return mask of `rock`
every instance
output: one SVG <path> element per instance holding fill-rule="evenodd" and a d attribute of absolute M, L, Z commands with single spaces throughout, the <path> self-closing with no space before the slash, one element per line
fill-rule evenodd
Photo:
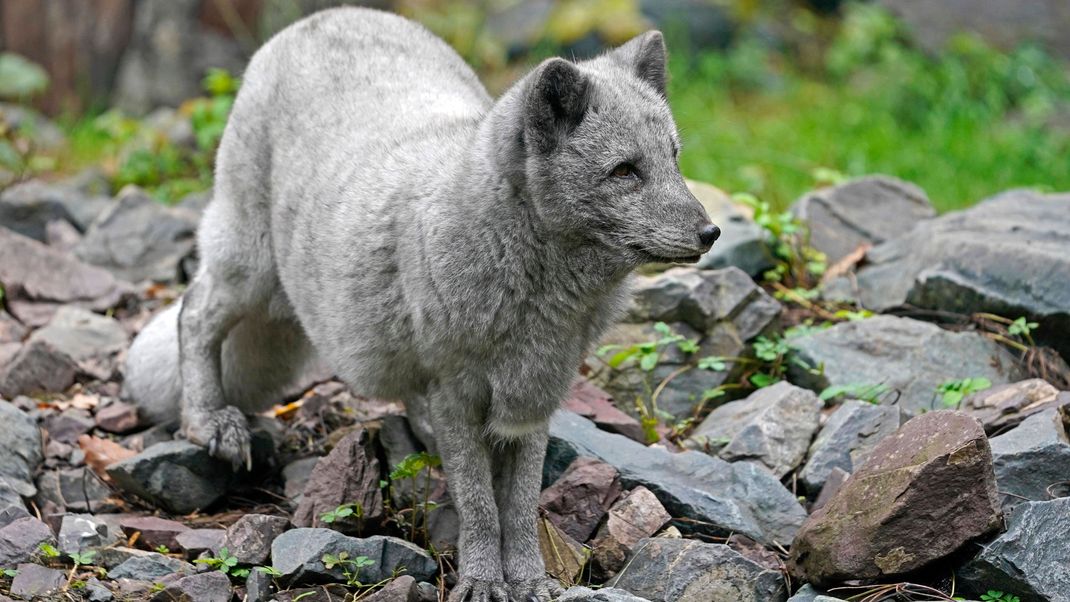
<path fill-rule="evenodd" d="M 30 561 L 42 543 L 53 545 L 57 543 L 50 528 L 44 522 L 32 517 L 25 517 L 13 521 L 0 529 L 0 568 L 10 568 L 22 563 Z"/>
<path fill-rule="evenodd" d="M 572 583 L 576 582 L 582 571 L 589 554 L 583 545 L 554 524 L 547 516 L 540 516 L 537 525 L 537 533 L 539 549 L 545 566 L 546 573 L 562 583 Z"/>
<path fill-rule="evenodd" d="M 114 596 L 111 591 L 100 582 L 95 576 L 86 581 L 84 591 L 85 597 L 88 602 L 112 602 Z"/>
<path fill-rule="evenodd" d="M 28 329 L 17 320 L 0 307 L 0 343 L 19 343 L 25 338 L 28 333 Z"/>
<path fill-rule="evenodd" d="M 1007 518 L 1007 531 L 990 543 L 980 546 L 980 553 L 958 571 L 958 580 L 965 593 L 980 595 L 991 589 L 1013 593 L 1023 602 L 1065 602 L 1070 599 L 1070 548 L 1066 544 L 1066 535 L 1070 530 L 1070 498 L 1060 498 L 1049 501 L 1023 503 L 1012 509 Z"/>
<path fill-rule="evenodd" d="M 968 395 L 961 403 L 960 409 L 979 419 L 989 435 L 1004 431 L 1017 425 L 1027 417 L 1042 411 L 1062 405 L 1058 398 L 1059 390 L 1042 379 L 1029 379 L 1009 384 L 997 385 L 985 390 Z"/>
<path fill-rule="evenodd" d="M 46 242 L 46 231 L 49 223 L 59 221 L 71 224 L 79 231 L 84 231 L 92 220 L 111 203 L 109 197 L 87 194 L 69 185 L 47 183 L 37 180 L 31 180 L 8 187 L 0 193 L 0 224 L 9 229 L 22 235 L 42 242 Z"/>
<path fill-rule="evenodd" d="M 259 570 L 251 570 L 246 579 L 245 586 L 246 594 L 243 602 L 270 602 L 274 590 L 271 576 Z"/>
<path fill-rule="evenodd" d="M 175 521 L 153 516 L 132 516 L 121 520 L 119 524 L 127 539 L 133 538 L 136 534 L 140 545 L 148 549 L 155 550 L 162 546 L 172 550 L 184 549 L 179 543 L 178 536 L 190 530 L 186 525 Z"/>
<path fill-rule="evenodd" d="M 889 176 L 873 175 L 854 179 L 839 185 L 814 191 L 804 196 L 793 205 L 792 212 L 808 226 L 811 246 L 826 255 L 831 265 L 863 246 L 872 246 L 903 235 L 911 230 L 920 222 L 934 217 L 936 213 L 924 191 L 913 184 Z"/>
<path fill-rule="evenodd" d="M 1065 358 L 1070 357 L 1070 338 L 1063 336 L 1070 328 L 1070 256 L 1066 252 L 1070 239 L 1070 194 L 1042 194 L 1027 190 L 1014 190 L 986 200 L 966 210 L 948 213 L 920 224 L 910 232 L 876 247 L 866 254 L 867 265 L 857 273 L 857 295 L 865 308 L 881 311 L 907 304 L 920 308 L 963 313 L 988 312 L 1012 318 L 1026 316 L 1040 325 L 1033 335 L 1038 343 L 1056 348 Z M 827 290 L 830 297 L 855 297 L 849 283 L 840 280 Z"/>
<path fill-rule="evenodd" d="M 877 316 L 863 320 L 843 322 L 830 328 L 790 339 L 790 343 L 798 359 L 812 366 L 825 366 L 819 375 L 793 365 L 788 369 L 791 381 L 819 392 L 830 386 L 858 384 L 882 384 L 899 393 L 898 405 L 906 415 L 912 416 L 924 411 L 941 408 L 935 390 L 945 381 L 976 377 L 984 377 L 997 384 L 1020 380 L 1024 375 L 1013 355 L 998 344 L 972 332 L 950 332 L 930 323 L 892 316 Z"/>
<path fill-rule="evenodd" d="M 58 549 L 65 554 L 78 553 L 87 550 L 104 546 L 117 541 L 116 534 L 110 533 L 107 524 L 90 515 L 67 514 L 63 516 L 58 536 Z"/>
<path fill-rule="evenodd" d="M 18 519 L 30 516 L 20 495 L 2 479 L 0 479 L 0 528 Z"/>
<path fill-rule="evenodd" d="M 30 341 L 40 340 L 46 342 L 75 361 L 80 372 L 101 380 L 109 380 L 116 370 L 116 356 L 129 345 L 129 336 L 117 320 L 96 314 L 77 306 L 66 306 L 58 309 L 48 324 L 31 335 Z"/>
<path fill-rule="evenodd" d="M 121 545 L 102 548 L 95 560 L 97 566 L 101 566 L 107 569 L 112 569 L 132 558 L 154 558 L 159 555 L 157 552 L 138 549 L 127 547 Z"/>
<path fill-rule="evenodd" d="M 606 521 L 600 528 L 592 543 L 592 558 L 602 576 L 611 576 L 623 567 L 628 556 L 640 540 L 653 536 L 671 518 L 654 494 L 644 487 L 640 486 L 631 491 L 609 509 Z"/>
<path fill-rule="evenodd" d="M 187 559 L 194 559 L 207 552 L 214 556 L 218 555 L 226 532 L 224 529 L 204 528 L 186 530 L 175 535 L 176 549 L 184 552 Z"/>
<path fill-rule="evenodd" d="M 49 502 L 69 512 L 88 513 L 103 513 L 115 511 L 118 507 L 112 491 L 96 474 L 84 467 L 46 471 L 37 481 L 38 493 L 36 497 L 37 503 L 42 506 Z"/>
<path fill-rule="evenodd" d="M 95 220 L 75 250 L 75 254 L 85 262 L 105 268 L 121 279 L 133 282 L 149 281 L 171 283 L 180 281 L 180 262 L 193 251 L 195 233 L 200 214 L 177 207 L 167 207 L 154 200 L 143 191 L 134 187 L 129 187 L 120 192 L 117 202 Z"/>
<path fill-rule="evenodd" d="M 136 406 L 125 402 L 115 401 L 98 409 L 95 415 L 96 426 L 105 431 L 116 434 L 125 434 L 137 429 L 140 423 Z"/>
<path fill-rule="evenodd" d="M 850 476 L 846 471 L 837 467 L 833 467 L 826 478 L 825 482 L 816 497 L 810 508 L 811 513 L 822 507 L 832 500 Z"/>
<path fill-rule="evenodd" d="M 340 567 L 326 568 L 322 560 L 325 554 L 337 555 L 342 552 L 348 553 L 350 558 L 364 556 L 374 561 L 373 565 L 361 568 L 359 574 L 362 582 L 373 583 L 391 577 L 396 569 L 404 567 L 405 573 L 419 580 L 429 580 L 437 571 L 437 564 L 424 550 L 404 540 L 387 536 L 374 536 L 361 539 L 347 536 L 333 530 L 318 528 L 296 528 L 288 531 L 277 537 L 272 544 L 272 564 L 289 582 L 316 581 L 336 581 L 345 579 Z"/>
<path fill-rule="evenodd" d="M 896 431 L 900 425 L 899 409 L 893 406 L 884 406 L 856 400 L 846 400 L 832 413 L 809 449 L 807 461 L 799 476 L 806 490 L 815 494 L 821 490 L 833 469 L 838 468 L 848 474 L 865 461 L 869 453 L 876 444 Z"/>
<path fill-rule="evenodd" d="M 725 545 L 682 539 L 653 538 L 639 541 L 635 554 L 629 559 L 628 568 L 606 584 L 656 602 L 784 602 L 788 595 L 784 580 L 780 574 L 768 570 L 752 562 Z"/>
<path fill-rule="evenodd" d="M 232 589 L 228 577 L 220 571 L 209 571 L 203 573 L 187 576 L 177 580 L 169 584 L 152 598 L 153 602 L 230 602 L 232 595 Z"/>
<path fill-rule="evenodd" d="M 365 602 L 415 602 L 417 593 L 414 591 L 416 587 L 416 580 L 412 577 L 408 575 L 403 575 L 394 579 L 383 587 L 366 598 Z"/>
<path fill-rule="evenodd" d="M 174 514 L 185 514 L 208 507 L 224 495 L 231 479 L 231 470 L 228 465 L 210 456 L 207 450 L 190 442 L 178 440 L 156 444 L 134 457 L 112 464 L 107 471 L 117 487 L 132 493 Z"/>
<path fill-rule="evenodd" d="M 1004 434 L 990 439 L 994 468 L 998 489 L 1003 499 L 1003 507 L 1006 511 L 1025 500 L 1046 501 L 1051 497 L 1051 486 L 1070 483 L 1070 440 L 1067 426 L 1070 422 L 1070 408 L 1062 412 L 1051 409 L 1032 415 L 1015 428 Z"/>
<path fill-rule="evenodd" d="M 573 461 L 555 483 L 541 492 L 540 505 L 551 522 L 578 542 L 586 542 L 621 492 L 617 470 L 608 464 L 592 458 L 580 457 Z"/>
<path fill-rule="evenodd" d="M 604 432 L 589 421 L 567 411 L 557 411 L 551 419 L 550 436 L 544 473 L 544 483 L 553 481 L 578 456 L 596 457 L 619 470 L 622 486 L 632 488 L 641 485 L 653 492 L 671 515 L 695 519 L 711 535 L 727 535 L 732 532 L 739 532 L 765 544 L 779 542 L 785 545 L 791 542 L 806 513 L 795 497 L 767 470 L 749 463 L 731 463 L 693 451 L 674 454 L 663 449 L 646 447 L 622 436 Z"/>
<path fill-rule="evenodd" d="M 7 401 L 0 400 L 0 423 L 5 426 L 0 429 L 0 458 L 4 459 L 0 464 L 0 484 L 5 484 L 23 497 L 31 497 L 37 493 L 33 483 L 33 476 L 43 459 L 43 450 L 41 434 L 34 419 Z"/>
<path fill-rule="evenodd" d="M 317 463 L 305 488 L 302 499 L 294 513 L 292 521 L 294 525 L 302 527 L 319 526 L 321 522 L 320 518 L 323 513 L 331 511 L 343 504 L 358 503 L 362 511 L 362 525 L 375 524 L 384 517 L 382 491 L 379 485 L 380 473 L 379 463 L 368 430 L 360 428 L 345 436 L 330 453 Z M 333 523 L 332 527 L 356 530 L 359 526 L 355 521 Z"/>
<path fill-rule="evenodd" d="M 565 591 L 562 595 L 555 599 L 558 602 L 648 602 L 645 598 L 641 598 L 621 589 L 609 587 L 603 587 L 596 590 L 581 586 L 573 586 Z"/>
<path fill-rule="evenodd" d="M 17 597 L 28 600 L 35 599 L 47 599 L 59 593 L 66 583 L 66 576 L 63 571 L 49 568 L 39 565 L 26 563 L 18 565 L 16 574 L 11 585 L 11 594 Z"/>
<path fill-rule="evenodd" d="M 801 463 L 812 438 L 818 427 L 822 403 L 814 393 L 784 381 L 771 386 L 759 389 L 745 399 L 726 403 L 716 408 L 699 426 L 688 442 L 692 445 L 709 449 L 725 460 L 755 462 L 767 468 L 780 478 L 788 474 Z"/>
<path fill-rule="evenodd" d="M 177 559 L 153 552 L 142 555 L 132 556 L 113 568 L 108 570 L 108 578 L 113 579 L 127 579 L 147 581 L 155 581 L 161 578 L 175 573 L 184 574 L 191 574 L 195 571 L 193 565 Z"/>
<path fill-rule="evenodd" d="M 272 602 L 334 602 L 343 601 L 350 593 L 347 588 L 339 584 L 319 585 L 313 588 L 295 588 L 279 591 L 273 599 L 272 597 Z"/>
<path fill-rule="evenodd" d="M 74 360 L 45 341 L 33 341 L 24 344 L 6 364 L 0 368 L 0 395 L 8 398 L 20 395 L 32 395 L 51 392 L 62 392 L 73 384 L 78 369 Z"/>
<path fill-rule="evenodd" d="M 594 422 L 601 429 L 622 435 L 644 444 L 646 439 L 642 426 L 635 418 L 618 409 L 613 403 L 611 396 L 586 379 L 580 378 L 574 382 L 569 396 L 563 404 L 564 409 L 575 413 Z"/>
<path fill-rule="evenodd" d="M 818 590 L 809 584 L 804 584 L 787 602 L 846 602 L 841 599 L 828 596 L 823 594 Z"/>
<path fill-rule="evenodd" d="M 890 578 L 918 570 L 959 550 L 964 544 L 998 528 L 1002 519 L 989 446 L 980 423 L 962 412 L 940 411 L 927 413 L 910 420 L 893 435 L 878 443 L 865 463 L 846 482 L 833 499 L 809 516 L 792 545 L 792 561 L 797 571 L 818 587 L 841 580 Z"/>
<path fill-rule="evenodd" d="M 74 408 L 69 408 L 59 413 L 52 415 L 45 419 L 43 426 L 51 441 L 59 442 L 70 446 L 76 444 L 79 438 L 92 430 L 95 426 L 95 422 L 88 412 Z M 72 451 L 71 447 L 68 452 Z"/>
<path fill-rule="evenodd" d="M 4 283 L 6 308 L 23 324 L 34 327 L 45 325 L 60 305 L 72 304 L 96 311 L 104 311 L 117 305 L 121 300 L 134 295 L 130 285 L 118 280 L 105 270 L 82 263 L 69 255 L 50 248 L 41 243 L 0 227 L 0 253 L 5 259 L 0 265 L 0 282 Z"/>
<path fill-rule="evenodd" d="M 272 542 L 289 527 L 289 520 L 284 517 L 259 514 L 246 514 L 228 528 L 221 546 L 227 549 L 229 554 L 237 558 L 240 564 L 261 565 L 270 557 Z"/>
<path fill-rule="evenodd" d="M 283 468 L 282 473 L 284 481 L 284 493 L 287 498 L 299 504 L 306 485 L 315 467 L 319 461 L 321 457 L 309 457 L 300 459 L 289 463 Z"/>
<path fill-rule="evenodd" d="M 699 260 L 697 267 L 704 269 L 739 268 L 751 276 L 756 276 L 774 267 L 775 263 L 769 244 L 770 237 L 767 231 L 752 220 L 753 212 L 750 208 L 732 201 L 730 197 L 722 191 L 708 184 L 687 180 L 687 184 L 690 190 L 705 208 L 712 222 L 720 226 L 722 233 L 712 248 Z"/>
<path fill-rule="evenodd" d="M 45 243 L 50 247 L 65 253 L 71 253 L 82 237 L 81 233 L 72 225 L 69 222 L 61 220 L 50 221 L 46 226 L 45 231 Z"/>

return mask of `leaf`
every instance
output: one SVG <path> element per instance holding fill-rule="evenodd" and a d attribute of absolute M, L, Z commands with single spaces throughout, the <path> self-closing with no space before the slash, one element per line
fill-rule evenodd
<path fill-rule="evenodd" d="M 713 371 L 726 371 L 727 365 L 724 358 L 716 356 L 709 356 L 699 360 L 697 367 L 701 369 Z"/>
<path fill-rule="evenodd" d="M 750 381 L 756 388 L 763 388 L 779 382 L 780 379 L 765 373 L 756 373 L 750 377 Z"/>
<path fill-rule="evenodd" d="M 655 331 L 663 336 L 672 336 L 673 334 L 671 328 L 664 322 L 658 322 L 654 323 L 653 327 Z"/>
<path fill-rule="evenodd" d="M 636 351 L 629 349 L 625 349 L 613 355 L 607 362 L 610 367 L 617 368 L 624 363 L 636 355 Z"/>
<path fill-rule="evenodd" d="M 539 547 L 545 566 L 546 572 L 566 585 L 576 584 L 590 553 L 583 546 L 574 540 L 545 517 L 539 517 L 537 529 L 539 541 Z"/>
<path fill-rule="evenodd" d="M 659 355 L 656 351 L 642 355 L 640 359 L 640 366 L 641 370 L 649 372 L 655 368 L 658 362 Z"/>
<path fill-rule="evenodd" d="M 20 55 L 9 52 L 0 52 L 0 98 L 16 100 L 26 98 L 40 93 L 46 90 L 49 84 L 49 78 L 47 72 L 42 67 Z"/>

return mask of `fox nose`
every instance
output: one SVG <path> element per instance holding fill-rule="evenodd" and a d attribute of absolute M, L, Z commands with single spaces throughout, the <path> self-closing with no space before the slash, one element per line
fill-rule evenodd
<path fill-rule="evenodd" d="M 710 224 L 703 227 L 699 232 L 699 239 L 703 246 L 708 247 L 712 246 L 715 241 L 719 238 L 721 231 L 719 227 L 712 224 Z"/>

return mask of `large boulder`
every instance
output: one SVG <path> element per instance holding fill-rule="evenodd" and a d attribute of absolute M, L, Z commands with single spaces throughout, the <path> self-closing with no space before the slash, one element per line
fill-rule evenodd
<path fill-rule="evenodd" d="M 783 381 L 756 391 L 746 398 L 720 405 L 701 423 L 689 440 L 689 444 L 716 453 L 725 460 L 755 462 L 768 469 L 779 478 L 788 474 L 802 462 L 814 434 L 818 428 L 822 403 L 813 392 Z"/>
<path fill-rule="evenodd" d="M 288 531 L 275 538 L 271 547 L 272 566 L 289 582 L 339 581 L 345 578 L 343 571 L 352 571 L 353 567 L 342 564 L 333 564 L 328 568 L 323 559 L 327 553 L 336 557 L 345 552 L 351 560 L 363 556 L 373 561 L 371 565 L 360 568 L 359 577 L 362 582 L 373 583 L 389 578 L 399 569 L 419 580 L 429 580 L 437 571 L 437 564 L 426 551 L 411 543 L 394 537 L 376 536 L 361 539 L 347 536 L 333 530 L 318 528 L 296 528 Z"/>
<path fill-rule="evenodd" d="M 907 233 L 919 222 L 934 217 L 936 213 L 923 190 L 912 184 L 889 176 L 877 175 L 858 178 L 836 186 L 811 192 L 797 201 L 792 208 L 793 213 L 808 225 L 811 246 L 827 255 L 829 263 L 835 263 L 860 247 L 878 244 Z"/>
<path fill-rule="evenodd" d="M 752 217 L 753 211 L 749 208 L 733 201 L 730 196 L 719 189 L 708 184 L 687 180 L 688 188 L 704 207 L 712 222 L 720 227 L 722 233 L 713 247 L 701 257 L 696 266 L 702 269 L 717 269 L 735 267 L 740 269 L 752 276 L 756 276 L 773 267 L 775 263 L 770 247 L 770 235 L 765 229 L 755 223 Z"/>
<path fill-rule="evenodd" d="M 60 308 L 46 326 L 34 332 L 28 340 L 33 341 L 39 340 L 47 342 L 55 349 L 72 359 L 77 365 L 80 372 L 97 379 L 106 380 L 112 376 L 116 368 L 118 354 L 129 345 L 129 337 L 119 322 L 113 318 L 100 315 L 76 306 L 66 306 Z"/>
<path fill-rule="evenodd" d="M 788 590 L 783 576 L 748 559 L 726 545 L 682 539 L 654 538 L 640 541 L 625 570 L 607 584 L 655 602 L 784 602 L 788 596 Z"/>
<path fill-rule="evenodd" d="M 1052 409 L 1031 416 L 1015 428 L 990 440 L 997 482 L 1005 510 L 1027 500 L 1044 501 L 1049 499 L 1054 487 L 1066 487 L 1070 482 L 1070 439 L 1067 434 L 1070 423 L 1070 408 L 1064 408 L 1062 412 Z"/>
<path fill-rule="evenodd" d="M 1063 335 L 1070 330 L 1070 255 L 1065 250 L 1070 247 L 1070 194 L 1042 194 L 1025 189 L 1003 193 L 963 211 L 950 213 L 920 224 L 909 233 L 873 248 L 866 256 L 867 266 L 858 271 L 856 292 L 845 278 L 835 283 L 828 290 L 829 296 L 858 298 L 866 308 L 881 311 L 906 304 L 922 308 L 964 313 L 988 312 L 1012 318 L 1026 316 L 1040 324 L 1034 335 L 1038 342 L 1054 347 L 1065 357 L 1070 357 L 1070 338 Z"/>
<path fill-rule="evenodd" d="M 150 197 L 142 190 L 135 187 L 129 187 L 121 191 L 117 202 L 95 220 L 75 249 L 75 253 L 82 261 L 107 269 L 117 277 L 132 282 L 151 281 L 171 283 L 183 280 L 187 275 L 182 273 L 181 262 L 193 252 L 197 225 L 200 217 L 198 213 L 179 207 L 166 207 Z"/>
<path fill-rule="evenodd" d="M 936 394 L 937 387 L 948 381 L 982 376 L 997 385 L 1024 378 L 1024 372 L 1012 354 L 1003 347 L 977 333 L 948 331 L 927 322 L 891 316 L 878 316 L 862 320 L 843 322 L 833 327 L 790 339 L 790 343 L 797 357 L 810 366 L 824 368 L 816 371 L 804 370 L 793 364 L 789 368 L 792 381 L 820 392 L 828 386 L 862 384 L 868 385 L 883 384 L 898 394 L 898 405 L 908 416 L 943 407 Z"/>
<path fill-rule="evenodd" d="M 795 497 L 766 469 L 750 463 L 732 463 L 694 451 L 672 453 L 664 449 L 644 446 L 625 437 L 600 430 L 588 420 L 566 411 L 557 411 L 551 419 L 550 438 L 544 470 L 544 483 L 551 483 L 580 455 L 599 459 L 613 466 L 619 471 L 622 483 L 627 489 L 642 485 L 653 492 L 671 515 L 694 519 L 709 534 L 725 536 L 734 532 L 744 534 L 762 543 L 788 545 L 805 518 L 805 512 Z"/>
<path fill-rule="evenodd" d="M 809 449 L 807 461 L 799 477 L 808 492 L 815 494 L 820 491 L 835 468 L 850 474 L 867 459 L 870 452 L 879 442 L 896 431 L 900 425 L 899 409 L 893 406 L 878 405 L 856 400 L 847 400 L 831 414 Z"/>
<path fill-rule="evenodd" d="M 1018 505 L 1007 517 L 1007 530 L 993 541 L 981 546 L 979 554 L 956 572 L 964 593 L 980 595 L 989 590 L 998 590 L 1014 594 L 1023 602 L 1067 602 L 1070 598 L 1070 547 L 1067 543 L 1067 535 L 1070 531 L 1070 498 L 1065 497 L 1047 501 L 1034 501 Z"/>
<path fill-rule="evenodd" d="M 68 222 L 79 231 L 85 231 L 93 220 L 112 202 L 108 196 L 88 194 L 71 185 L 46 183 L 38 180 L 32 180 L 6 188 L 0 195 L 0 223 L 5 227 L 18 233 L 41 242 L 47 242 L 46 231 L 50 223 L 59 220 Z"/>
<path fill-rule="evenodd" d="M 878 443 L 866 461 L 828 503 L 813 513 L 800 530 L 792 546 L 793 567 L 810 582 L 820 586 L 845 580 L 890 578 L 918 570 L 959 550 L 963 545 L 998 528 L 1002 519 L 988 442 L 978 421 L 960 412 L 940 411 L 927 413 L 910 420 L 893 435 Z"/>

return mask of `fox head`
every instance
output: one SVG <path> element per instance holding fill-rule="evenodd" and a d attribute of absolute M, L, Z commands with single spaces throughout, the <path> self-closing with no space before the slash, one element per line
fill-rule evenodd
<path fill-rule="evenodd" d="M 678 168 L 679 138 L 666 96 L 666 49 L 661 32 L 651 31 L 636 37 L 619 48 L 588 61 L 573 63 L 558 57 L 544 61 L 516 86 L 512 94 L 514 126 L 510 161 L 515 177 L 541 221 L 548 223 L 555 233 L 596 244 L 606 250 L 613 261 L 632 267 L 647 262 L 694 262 L 709 249 L 720 232 L 688 189 Z"/>

